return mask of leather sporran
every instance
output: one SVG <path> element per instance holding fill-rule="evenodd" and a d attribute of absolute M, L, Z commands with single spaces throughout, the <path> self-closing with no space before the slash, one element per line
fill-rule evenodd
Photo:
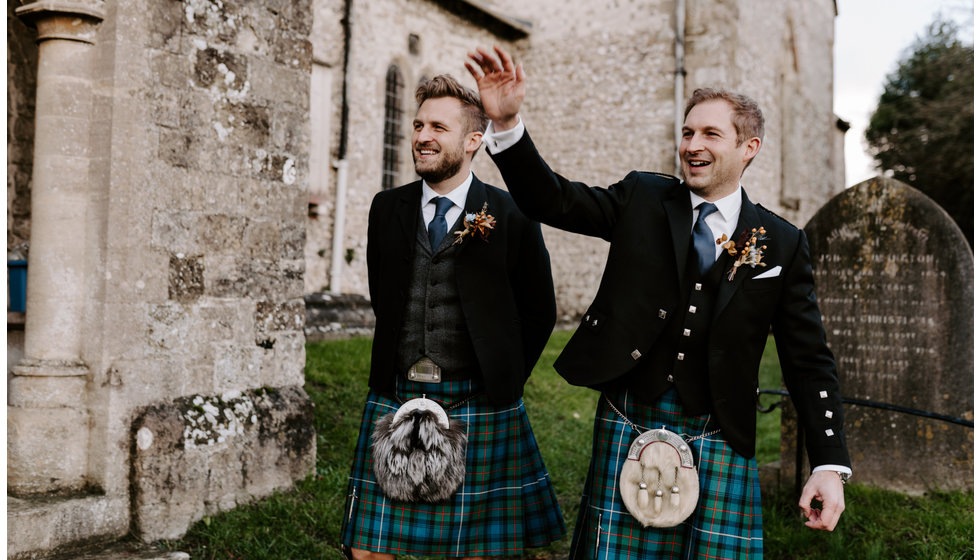
<path fill-rule="evenodd" d="M 454 494 L 462 483 L 465 473 L 466 436 L 463 423 L 449 418 L 445 410 L 437 402 L 423 398 L 416 398 L 406 402 L 396 411 L 388 414 L 378 420 L 372 435 L 372 454 L 374 474 L 385 495 L 394 500 L 413 502 L 438 502 L 446 500 Z"/>
<path fill-rule="evenodd" d="M 672 527 L 680 524 L 692 514 L 697 504 L 699 495 L 699 481 L 690 447 L 681 436 L 666 429 L 654 429 L 642 433 L 632 444 L 620 475 L 620 494 L 629 512 L 646 527 Z"/>

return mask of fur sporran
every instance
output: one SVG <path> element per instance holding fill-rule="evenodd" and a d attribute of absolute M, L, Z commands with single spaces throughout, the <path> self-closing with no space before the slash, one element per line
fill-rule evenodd
<path fill-rule="evenodd" d="M 465 473 L 466 436 L 463 423 L 449 418 L 445 410 L 437 402 L 423 398 L 416 398 L 406 402 L 396 411 L 388 414 L 378 420 L 372 435 L 372 454 L 374 474 L 385 495 L 394 500 L 413 502 L 438 502 L 446 500 L 454 494 L 462 483 Z"/>
<path fill-rule="evenodd" d="M 681 436 L 665 429 L 657 429 L 644 432 L 633 442 L 621 471 L 620 482 L 620 494 L 630 514 L 646 527 L 672 527 L 680 524 L 692 514 L 697 504 L 699 495 L 699 482 L 690 447 Z"/>

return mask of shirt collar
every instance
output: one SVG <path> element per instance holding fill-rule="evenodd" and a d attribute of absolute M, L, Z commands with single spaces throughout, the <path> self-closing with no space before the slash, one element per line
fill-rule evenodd
<path fill-rule="evenodd" d="M 730 221 L 738 216 L 741 208 L 742 198 L 742 187 L 741 185 L 732 193 L 724 197 L 713 202 L 718 209 L 718 211 L 726 222 Z M 706 200 L 699 196 L 690 191 L 689 192 L 693 209 Z"/>
<path fill-rule="evenodd" d="M 461 184 L 445 195 L 441 195 L 437 193 L 423 180 L 422 185 L 422 205 L 424 206 L 430 202 L 434 197 L 442 196 L 449 199 L 457 206 L 461 208 L 465 207 L 466 198 L 474 176 L 471 171 L 465 180 Z"/>

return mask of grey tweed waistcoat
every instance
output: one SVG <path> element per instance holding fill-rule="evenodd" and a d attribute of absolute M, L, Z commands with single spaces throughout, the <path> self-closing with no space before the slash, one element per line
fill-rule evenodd
<path fill-rule="evenodd" d="M 396 364 L 400 372 L 405 372 L 423 356 L 427 356 L 443 369 L 452 372 L 478 370 L 478 361 L 470 339 L 459 297 L 455 271 L 455 256 L 460 246 L 452 244 L 455 237 L 451 232 L 462 228 L 461 215 L 433 255 L 423 221 L 419 220 L 412 270 L 402 328 L 399 338 Z"/>

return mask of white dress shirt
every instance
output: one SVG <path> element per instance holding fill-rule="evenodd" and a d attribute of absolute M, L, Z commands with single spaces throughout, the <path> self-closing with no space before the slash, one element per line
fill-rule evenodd
<path fill-rule="evenodd" d="M 706 216 L 705 223 L 711 229 L 713 237 L 717 242 L 724 234 L 727 239 L 731 238 L 737 224 L 742 202 L 741 184 L 738 189 L 726 196 L 713 202 L 718 210 Z M 689 191 L 692 207 L 692 230 L 701 210 L 696 206 L 707 201 L 699 196 Z M 723 252 L 722 244 L 715 242 L 715 260 Z"/>
<path fill-rule="evenodd" d="M 451 229 L 460 215 L 464 210 L 466 198 L 473 179 L 472 171 L 463 182 L 457 187 L 445 195 L 441 195 L 437 193 L 423 180 L 422 189 L 422 197 L 421 201 L 424 226 L 427 230 L 429 224 L 433 219 L 435 215 L 436 206 L 432 199 L 440 196 L 447 198 L 453 202 L 453 206 L 448 210 L 445 216 L 447 227 Z"/>

